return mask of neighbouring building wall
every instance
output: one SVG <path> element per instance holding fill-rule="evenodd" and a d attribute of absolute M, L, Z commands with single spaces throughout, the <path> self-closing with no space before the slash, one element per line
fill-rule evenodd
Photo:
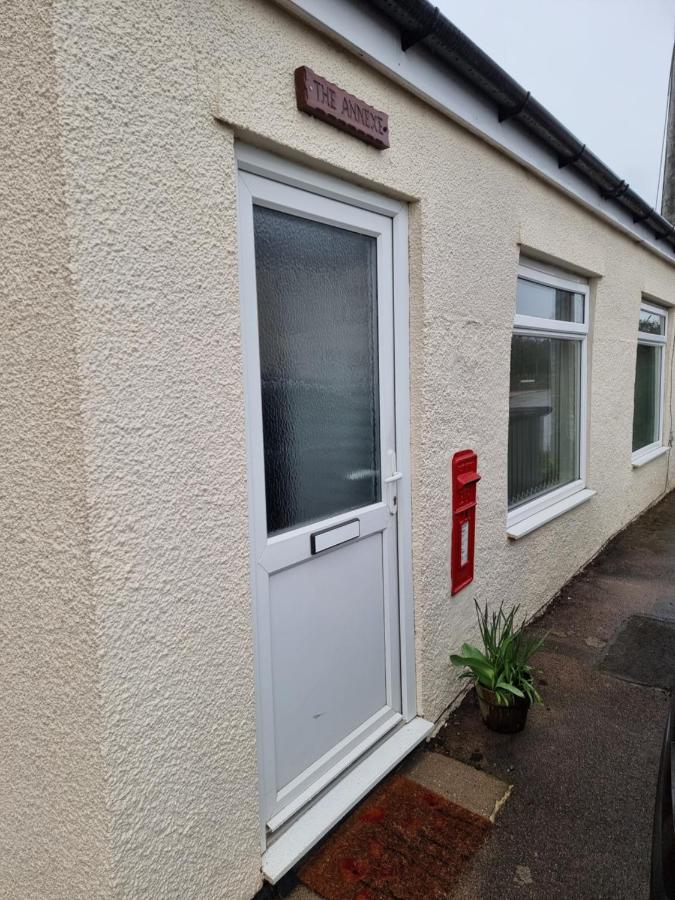
<path fill-rule="evenodd" d="M 675 48 L 674 47 L 671 63 L 669 80 L 668 105 L 666 113 L 665 160 L 664 165 L 663 188 L 661 207 L 661 214 L 672 222 L 675 218 Z"/>
<path fill-rule="evenodd" d="M 668 457 L 634 470 L 631 465 L 631 429 L 638 314 L 642 291 L 668 305 L 675 302 L 675 269 L 267 0 L 164 0 L 155 4 L 58 0 L 54 8 L 54 39 L 61 134 L 44 152 L 54 164 L 62 147 L 68 225 L 61 200 L 44 226 L 61 235 L 38 290 L 21 269 L 34 317 L 11 354 L 0 344 L 16 383 L 14 404 L 31 428 L 11 431 L 9 454 L 26 480 L 17 504 L 22 544 L 11 531 L 24 576 L 14 589 L 25 604 L 40 595 L 45 631 L 34 621 L 35 644 L 59 641 L 49 610 L 73 617 L 62 657 L 52 653 L 49 664 L 62 675 L 45 695 L 42 671 L 25 673 L 17 693 L 57 705 L 62 690 L 93 714 L 97 707 L 94 637 L 99 643 L 101 720 L 96 719 L 107 775 L 105 792 L 89 795 L 86 786 L 101 778 L 101 761 L 82 749 L 69 762 L 81 780 L 68 796 L 92 803 L 91 826 L 75 849 L 91 862 L 79 879 L 95 897 L 108 873 L 115 896 L 250 898 L 260 884 L 260 841 L 257 792 L 254 675 L 237 241 L 235 139 L 243 140 L 410 202 L 413 549 L 419 708 L 430 720 L 440 716 L 459 691 L 447 652 L 475 636 L 473 600 L 518 602 L 532 616 L 606 540 L 664 492 Z M 594 499 L 514 544 L 505 537 L 510 345 L 520 248 L 591 276 L 588 485 L 598 491 Z M 292 71 L 302 63 L 390 114 L 392 147 L 383 153 L 296 111 Z M 464 446 L 478 451 L 480 472 L 476 581 L 455 598 L 449 598 L 449 459 Z M 40 136 L 56 126 L 55 102 L 47 93 L 29 113 Z M 58 564 L 42 552 L 55 531 L 71 557 L 52 583 L 43 568 Z M 104 839 L 103 796 L 110 816 L 109 859 L 96 866 L 94 850 Z M 48 53 L 26 60 L 27 78 L 45 77 Z M 15 655 L 17 668 L 39 664 L 26 646 Z M 37 742 L 39 715 L 17 725 Z M 49 328 L 37 314 L 36 293 L 51 312 Z M 73 285 L 67 278 L 65 231 L 69 234 Z M 66 729 L 60 707 L 48 718 L 54 728 Z M 42 896 L 73 896 L 46 884 Z M 33 233 L 35 259 L 46 241 Z M 29 464 L 27 447 L 45 447 Z M 57 366 L 61 381 L 40 374 Z M 28 388 L 39 381 L 39 403 Z"/>
<path fill-rule="evenodd" d="M 4 898 L 109 898 L 108 825 L 104 794 L 103 727 L 99 689 L 99 626 L 94 605 L 88 548 L 83 439 L 79 402 L 75 300 L 69 265 L 68 229 L 49 2 L 27 0 L 3 7 L 0 95 L 3 123 L 0 133 L 0 430 L 0 540 L 2 567 L 0 614 L 0 895 Z"/>

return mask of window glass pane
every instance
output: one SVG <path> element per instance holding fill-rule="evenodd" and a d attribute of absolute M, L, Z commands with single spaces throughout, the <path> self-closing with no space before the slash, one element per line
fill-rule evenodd
<path fill-rule="evenodd" d="M 254 223 L 267 515 L 268 533 L 274 533 L 380 501 L 379 393 L 378 371 L 376 238 L 266 208 L 254 206 Z"/>
<path fill-rule="evenodd" d="M 584 319 L 584 294 L 560 289 L 519 278 L 518 280 L 516 314 L 568 322 L 583 323 Z"/>
<path fill-rule="evenodd" d="M 514 335 L 512 339 L 508 463 L 508 503 L 512 508 L 579 478 L 581 341 Z"/>
<path fill-rule="evenodd" d="M 659 415 L 661 383 L 661 355 L 663 351 L 662 347 L 638 344 L 637 351 L 636 372 L 634 394 L 633 440 L 632 446 L 633 452 L 659 440 Z"/>
<path fill-rule="evenodd" d="M 665 335 L 665 316 L 644 310 L 640 311 L 639 331 L 650 334 Z"/>

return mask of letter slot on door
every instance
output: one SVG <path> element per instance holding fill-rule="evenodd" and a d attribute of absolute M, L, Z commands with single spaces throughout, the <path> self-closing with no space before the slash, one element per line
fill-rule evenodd
<path fill-rule="evenodd" d="M 454 454 L 451 467 L 452 485 L 452 505 L 451 570 L 451 595 L 455 595 L 473 580 L 474 570 L 475 523 L 477 483 L 480 479 L 477 469 L 477 454 L 471 450 L 463 450 Z"/>

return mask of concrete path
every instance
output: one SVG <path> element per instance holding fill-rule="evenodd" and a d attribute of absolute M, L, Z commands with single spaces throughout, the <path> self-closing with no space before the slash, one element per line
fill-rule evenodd
<path fill-rule="evenodd" d="M 675 492 L 617 537 L 590 566 L 567 586 L 532 630 L 551 630 L 549 641 L 536 660 L 545 705 L 531 710 L 526 731 L 516 736 L 498 735 L 483 727 L 472 691 L 432 743 L 412 754 L 400 770 L 449 799 L 495 821 L 495 827 L 455 896 L 455 900 L 507 900 L 511 898 L 537 898 L 541 900 L 640 900 L 648 898 L 652 818 L 660 748 L 667 710 L 667 695 L 663 690 L 631 683 L 599 669 L 610 644 L 628 618 L 637 614 L 675 621 Z M 261 892 L 261 897 L 290 897 L 294 900 L 315 900 L 316 895 L 299 885 L 292 874 L 279 885 Z"/>
<path fill-rule="evenodd" d="M 538 655 L 545 706 L 532 709 L 526 731 L 513 737 L 494 734 L 483 727 L 471 694 L 434 741 L 433 749 L 473 765 L 515 785 L 486 845 L 477 855 L 472 871 L 456 896 L 460 900 L 522 898 L 593 900 L 640 900 L 648 898 L 652 819 L 660 749 L 667 711 L 667 693 L 620 679 L 598 669 L 608 646 L 629 616 L 640 614 L 672 621 L 675 595 L 675 496 L 674 492 L 616 538 L 582 574 L 569 583 L 534 630 L 552 630 L 546 649 Z"/>

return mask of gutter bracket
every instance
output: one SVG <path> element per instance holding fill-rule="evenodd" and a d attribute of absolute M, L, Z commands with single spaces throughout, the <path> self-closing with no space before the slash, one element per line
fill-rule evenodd
<path fill-rule="evenodd" d="M 641 216 L 633 216 L 633 224 L 637 224 L 642 222 L 649 218 L 655 211 L 654 208 L 649 208 L 648 212 Z"/>
<path fill-rule="evenodd" d="M 558 165 L 560 169 L 562 169 L 577 162 L 581 158 L 584 153 L 586 149 L 586 144 L 583 144 L 578 152 L 572 156 L 565 158 L 559 157 L 558 161 Z"/>
<path fill-rule="evenodd" d="M 603 210 L 601 199 L 616 203 L 626 218 L 617 220 L 620 227 L 635 231 L 638 241 L 648 241 L 655 250 L 654 236 L 661 238 L 662 246 L 657 251 L 663 255 L 663 243 L 675 250 L 675 229 L 668 231 L 669 223 L 612 171 L 557 119 L 443 14 L 436 5 L 440 0 L 346 0 L 335 0 L 336 7 L 343 3 L 374 8 L 394 26 L 404 52 L 420 42 L 434 54 L 429 64 L 449 67 L 452 72 L 465 80 L 468 86 L 490 102 L 501 123 L 522 114 L 518 121 L 529 138 L 544 145 L 557 161 L 560 170 L 570 166 L 596 189 L 593 206 Z M 410 86 L 417 86 L 411 93 L 425 96 L 414 76 L 401 79 Z M 649 233 L 647 238 L 628 224 L 631 216 L 635 225 L 642 222 Z M 284 5 L 304 5 L 311 0 L 276 0 Z M 558 176 L 559 186 L 565 189 L 565 179 Z M 441 104 L 439 108 L 450 111 L 448 104 Z M 385 64 L 384 69 L 392 69 L 391 65 Z M 572 190 L 573 195 L 580 196 L 578 191 Z"/>
<path fill-rule="evenodd" d="M 669 231 L 664 234 L 660 234 L 655 237 L 656 241 L 668 240 L 675 230 L 675 226 L 671 222 Z"/>
<path fill-rule="evenodd" d="M 531 92 L 528 90 L 521 103 L 509 110 L 502 108 L 498 108 L 498 121 L 502 123 L 513 117 L 518 116 L 524 109 L 531 97 Z"/>
<path fill-rule="evenodd" d="M 435 29 L 441 15 L 439 7 L 435 7 L 428 24 L 419 29 L 405 30 L 401 32 L 401 47 L 404 52 L 431 34 Z"/>
<path fill-rule="evenodd" d="M 624 194 L 629 189 L 629 185 L 626 181 L 622 180 L 613 188 L 609 190 L 600 192 L 603 199 L 616 199 Z"/>

